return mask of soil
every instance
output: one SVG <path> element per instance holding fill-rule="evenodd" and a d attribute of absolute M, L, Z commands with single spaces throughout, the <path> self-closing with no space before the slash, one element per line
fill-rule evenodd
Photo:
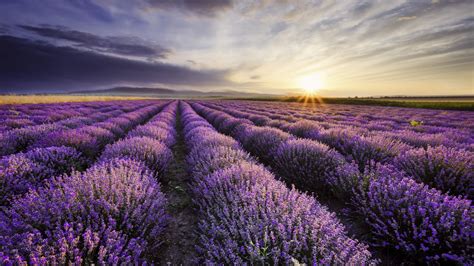
<path fill-rule="evenodd" d="M 162 189 L 168 199 L 167 212 L 170 217 L 167 231 L 165 235 L 165 242 L 163 246 L 163 252 L 159 255 L 162 265 L 189 265 L 194 263 L 196 257 L 195 244 L 197 242 L 196 229 L 198 220 L 193 205 L 189 184 L 190 178 L 185 169 L 185 160 L 186 148 L 183 137 L 179 110 L 177 116 L 177 142 L 172 149 L 174 157 L 173 161 L 169 168 L 168 172 L 161 181 Z"/>

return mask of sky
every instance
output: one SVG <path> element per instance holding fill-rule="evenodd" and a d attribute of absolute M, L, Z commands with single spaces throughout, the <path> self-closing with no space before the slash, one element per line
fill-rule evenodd
<path fill-rule="evenodd" d="M 0 2 L 0 90 L 6 92 L 62 92 L 90 90 L 122 86 L 159 87 L 180 90 L 220 91 L 225 90 L 274 94 L 298 94 L 310 91 L 324 96 L 440 95 L 459 95 L 474 94 L 474 0 L 415 0 L 411 1 L 359 0 L 332 1 L 326 0 L 254 0 L 137 0 L 133 1 L 95 0 L 41 0 L 8 0 Z"/>

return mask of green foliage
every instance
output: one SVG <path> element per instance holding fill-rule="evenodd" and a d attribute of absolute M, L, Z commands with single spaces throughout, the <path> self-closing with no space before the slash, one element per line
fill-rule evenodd
<path fill-rule="evenodd" d="M 411 120 L 410 123 L 411 126 L 415 127 L 423 125 L 423 121 L 421 121 Z"/>
<path fill-rule="evenodd" d="M 432 109 L 451 110 L 474 111 L 474 101 L 443 101 L 442 99 L 439 101 L 428 101 L 412 100 L 409 98 L 402 100 L 393 100 L 389 98 L 385 99 L 379 98 L 321 98 L 322 102 L 326 104 L 344 104 L 365 105 L 386 106 L 397 107 L 420 108 Z M 250 98 L 241 98 L 241 100 L 268 101 L 298 102 L 302 101 L 301 97 L 298 97 L 272 97 Z M 235 98 L 231 98 L 234 100 L 240 100 Z"/>

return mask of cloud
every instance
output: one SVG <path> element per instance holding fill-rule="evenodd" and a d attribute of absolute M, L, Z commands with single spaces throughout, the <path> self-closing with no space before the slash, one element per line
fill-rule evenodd
<path fill-rule="evenodd" d="M 272 26 L 270 32 L 274 35 L 279 33 L 283 31 L 288 28 L 288 24 L 284 22 L 279 22 Z"/>
<path fill-rule="evenodd" d="M 403 17 L 399 17 L 398 20 L 399 21 L 409 20 L 413 20 L 417 18 L 417 16 L 401 16 Z"/>
<path fill-rule="evenodd" d="M 95 51 L 127 56 L 135 56 L 157 58 L 166 58 L 171 53 L 171 49 L 164 48 L 158 45 L 147 42 L 146 41 L 136 37 L 103 37 L 88 33 L 58 26 L 53 27 L 47 26 L 36 26 L 20 25 L 21 28 L 39 35 L 45 37 L 73 42 L 80 47 L 90 49 Z"/>
<path fill-rule="evenodd" d="M 146 0 L 145 2 L 147 8 L 170 9 L 176 9 L 181 11 L 190 12 L 198 15 L 205 16 L 214 16 L 219 12 L 224 11 L 230 9 L 233 5 L 232 0 Z"/>
<path fill-rule="evenodd" d="M 57 91 L 65 91 L 75 89 L 86 89 L 117 84 L 151 84 L 155 83 L 177 85 L 208 86 L 231 84 L 226 78 L 228 71 L 200 71 L 180 66 L 162 63 L 153 63 L 116 57 L 78 49 L 71 47 L 57 47 L 45 42 L 40 42 L 11 36 L 3 35 L 0 39 L 0 73 L 0 85 L 2 89 L 13 91 L 22 89 Z"/>
<path fill-rule="evenodd" d="M 172 0 L 101 1 L 84 0 L 64 1 L 46 0 L 39 3 L 26 0 L 0 1 L 0 34 L 20 36 L 26 38 L 46 40 L 57 45 L 72 46 L 73 51 L 86 52 L 87 57 L 103 53 L 107 61 L 113 55 L 131 59 L 139 59 L 149 66 L 166 62 L 170 65 L 187 66 L 188 70 L 208 74 L 209 72 L 192 70 L 201 68 L 232 69 L 231 79 L 236 83 L 256 82 L 248 87 L 262 89 L 280 87 L 293 88 L 298 77 L 316 72 L 328 73 L 327 86 L 352 88 L 365 87 L 367 91 L 386 88 L 384 77 L 400 80 L 413 79 L 422 72 L 425 77 L 434 77 L 445 82 L 427 82 L 425 87 L 449 87 L 472 88 L 472 79 L 465 78 L 473 66 L 467 63 L 472 59 L 474 49 L 471 35 L 474 28 L 474 19 L 472 15 L 472 0 L 420 1 L 398 1 L 357 0 L 337 1 L 311 0 L 244 0 L 240 1 Z M 24 31 L 13 25 L 30 25 L 40 29 Z M 108 36 L 133 35 L 142 38 L 118 37 L 104 37 L 104 33 Z M 408 84 L 394 82 L 393 91 Z M 45 33 L 42 28 L 51 28 L 57 31 Z M 212 77 L 222 78 L 226 75 L 213 73 Z M 358 76 L 361 86 L 351 79 Z M 64 25 L 69 28 L 63 28 L 44 25 Z M 261 79 L 251 79 L 256 75 L 261 75 Z M 23 80 L 32 80 L 25 75 Z M 102 85 L 106 82 L 97 78 Z M 363 84 L 365 78 L 371 81 Z M 81 82 L 89 82 L 85 77 Z M 11 27 L 6 29 L 1 24 Z M 453 57 L 460 57 L 454 62 Z"/>
<path fill-rule="evenodd" d="M 78 1 L 76 0 L 72 0 L 74 1 L 70 1 L 71 6 L 72 6 L 80 10 L 82 10 L 88 13 L 88 15 L 92 16 L 97 19 L 103 22 L 110 23 L 115 21 L 114 15 L 105 8 L 95 3 L 97 1 L 89 0 L 82 0 Z"/>
<path fill-rule="evenodd" d="M 352 9 L 353 14 L 357 16 L 361 16 L 365 14 L 374 6 L 374 2 L 372 1 L 360 1 L 359 3 L 358 1 Z"/>

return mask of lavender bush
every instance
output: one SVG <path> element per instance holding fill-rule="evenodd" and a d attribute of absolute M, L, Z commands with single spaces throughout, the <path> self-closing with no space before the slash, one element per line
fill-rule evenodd
<path fill-rule="evenodd" d="M 463 112 L 347 105 L 318 105 L 316 109 L 296 103 L 239 101 L 176 101 L 144 100 L 101 102 L 45 104 L 0 106 L 0 240 L 0 264 L 4 265 L 92 265 L 134 265 L 159 264 L 167 217 L 165 210 L 166 201 L 157 182 L 163 175 L 173 159 L 170 149 L 183 135 L 186 146 L 185 169 L 189 172 L 192 198 L 198 219 L 195 263 L 213 265 L 299 264 L 348 265 L 376 264 L 366 246 L 349 237 L 340 221 L 313 197 L 292 187 L 318 195 L 325 194 L 327 200 L 338 199 L 351 210 L 351 214 L 363 219 L 370 234 L 362 238 L 373 246 L 382 246 L 381 253 L 397 254 L 405 264 L 474 264 L 473 250 L 474 212 L 472 207 L 473 187 L 474 117 L 472 112 Z M 272 171 L 286 182 L 278 181 Z M 91 168 L 85 169 L 98 158 Z"/>
<path fill-rule="evenodd" d="M 238 148 L 228 143 L 216 144 L 210 140 L 208 147 L 201 144 L 200 139 L 214 138 L 218 135 L 206 126 L 198 125 L 192 130 L 195 134 L 185 134 L 187 144 L 192 148 L 186 159 L 193 178 L 193 195 L 198 206 L 201 219 L 199 225 L 199 242 L 197 246 L 202 262 L 208 264 L 287 264 L 294 263 L 329 264 L 333 263 L 366 264 L 372 263 L 371 256 L 366 247 L 347 237 L 343 227 L 332 214 L 322 207 L 312 198 L 301 194 L 295 190 L 289 190 L 262 166 L 252 163 L 250 158 Z M 195 113 L 184 103 L 182 109 L 184 124 L 188 119 L 196 121 Z M 210 133 L 205 135 L 197 134 L 204 131 Z"/>
<path fill-rule="evenodd" d="M 201 146 L 197 149 L 193 149 L 188 155 L 186 161 L 189 166 L 189 171 L 196 177 L 202 177 L 210 174 L 216 171 L 233 165 L 251 161 L 250 156 L 246 153 L 231 146 L 215 146 L 203 147 Z"/>
<path fill-rule="evenodd" d="M 238 136 L 238 139 L 242 144 L 247 151 L 256 156 L 264 163 L 269 163 L 272 159 L 272 154 L 277 147 L 282 143 L 287 140 L 292 138 L 291 135 L 277 129 L 268 127 L 252 127 L 251 129 L 246 131 Z"/>
<path fill-rule="evenodd" d="M 28 127 L 12 130 L 4 134 L 0 135 L 0 156 L 11 154 L 18 152 L 23 151 L 44 135 L 54 131 L 60 131 L 64 129 L 63 127 L 57 125 L 51 124 L 41 125 Z"/>
<path fill-rule="evenodd" d="M 57 145 L 63 146 L 72 147 L 76 149 L 86 156 L 90 158 L 94 158 L 101 150 L 101 146 L 99 142 L 99 139 L 90 134 L 85 131 L 75 129 L 70 130 L 53 132 L 44 137 L 31 146 L 34 148 L 39 147 L 49 147 Z"/>
<path fill-rule="evenodd" d="M 147 137 L 159 140 L 169 147 L 173 145 L 176 141 L 175 137 L 169 130 L 154 126 L 153 124 L 145 124 L 147 125 L 143 125 L 136 128 L 127 135 L 132 138 L 135 137 Z"/>
<path fill-rule="evenodd" d="M 325 188 L 328 177 L 334 169 L 345 162 L 343 157 L 339 153 L 323 144 L 308 140 L 300 139 L 289 140 L 281 144 L 273 154 L 273 160 L 271 163 L 272 169 L 289 184 L 295 184 L 297 187 L 312 191 L 318 191 Z"/>
<path fill-rule="evenodd" d="M 418 181 L 450 194 L 466 196 L 472 200 L 474 197 L 474 153 L 463 150 L 457 150 L 453 148 L 448 148 L 443 146 L 433 147 L 429 146 L 426 150 L 422 148 L 410 150 L 396 158 L 395 165 L 414 178 Z"/>
<path fill-rule="evenodd" d="M 152 175 L 142 163 L 127 159 L 115 159 L 95 166 L 83 174 L 77 173 L 53 180 L 48 187 L 31 191 L 24 197 L 13 202 L 11 207 L 0 214 L 0 257 L 2 264 L 34 264 L 38 265 L 55 264 L 140 264 L 153 259 L 160 246 L 166 220 L 164 211 L 165 199 Z"/>
<path fill-rule="evenodd" d="M 156 177 L 161 177 L 163 174 L 169 163 L 172 159 L 172 154 L 168 147 L 163 143 L 157 140 L 147 137 L 136 137 L 118 141 L 111 145 L 107 145 L 99 160 L 103 161 L 114 158 L 130 158 L 144 162 L 148 167 L 154 171 Z"/>
<path fill-rule="evenodd" d="M 200 210 L 207 213 L 206 220 L 200 222 L 199 227 L 202 233 L 199 249 L 205 255 L 207 263 L 241 264 L 245 263 L 256 264 L 289 264 L 296 261 L 301 263 L 316 264 L 365 264 L 370 263 L 370 253 L 360 244 L 346 236 L 343 226 L 335 221 L 335 216 L 315 202 L 313 198 L 302 195 L 293 190 L 289 190 L 281 183 L 277 182 L 271 174 L 260 166 L 246 163 L 241 163 L 215 173 L 197 181 L 193 190 L 197 197 Z"/>
<path fill-rule="evenodd" d="M 450 197 L 404 176 L 399 172 L 384 166 L 378 166 L 375 170 L 364 174 L 359 191 L 354 198 L 359 210 L 363 213 L 374 237 L 375 244 L 394 248 L 419 259 L 435 263 L 455 262 L 459 263 L 472 264 L 474 258 L 472 250 L 474 223 L 474 210 L 471 206 L 471 201 L 455 197 Z"/>
<path fill-rule="evenodd" d="M 26 193 L 29 189 L 33 189 L 42 185 L 44 181 L 50 178 L 64 174 L 67 174 L 74 170 L 83 170 L 86 166 L 88 162 L 81 154 L 73 148 L 67 147 L 51 147 L 47 148 L 38 148 L 26 153 L 20 153 L 4 157 L 0 159 L 0 205 L 6 205 L 11 198 L 16 195 L 20 195 Z"/>
<path fill-rule="evenodd" d="M 428 262 L 435 263 L 457 262 L 470 264 L 472 260 L 471 252 L 472 244 L 471 232 L 473 227 L 471 202 L 466 200 L 445 195 L 437 190 L 431 190 L 426 186 L 417 182 L 411 177 L 406 177 L 390 165 L 398 155 L 411 151 L 411 147 L 397 140 L 390 139 L 390 135 L 374 135 L 365 130 L 354 128 L 355 123 L 347 122 L 348 126 L 333 126 L 329 124 L 316 127 L 309 123 L 295 127 L 288 127 L 288 130 L 300 134 L 304 134 L 303 129 L 312 129 L 306 136 L 320 140 L 341 152 L 350 163 L 340 163 L 327 172 L 326 177 L 321 184 L 323 189 L 327 189 L 347 203 L 352 203 L 353 209 L 367 219 L 367 224 L 372 230 L 373 244 L 402 251 L 408 261 Z M 281 167 L 283 172 L 287 171 L 290 176 L 293 169 L 297 181 L 298 174 L 304 174 L 306 170 L 302 167 L 291 167 L 292 163 L 296 164 L 311 165 L 312 161 L 291 162 L 289 157 L 279 163 L 286 163 L 290 170 Z M 237 138 L 242 142 L 242 136 L 252 135 L 253 126 L 243 125 L 237 127 L 238 131 Z M 208 119 L 207 113 L 214 109 L 195 104 L 197 110 Z M 376 161 L 388 164 L 388 167 L 379 165 Z M 265 162 L 271 166 L 276 160 Z M 322 189 L 313 189 L 316 193 Z M 337 118 L 343 120 L 343 115 Z M 225 107 L 226 112 L 231 108 Z M 299 153 L 306 155 L 306 151 Z M 212 111 L 216 117 L 216 111 Z M 373 189 L 378 188 L 377 193 Z M 366 173 L 361 174 L 360 170 Z"/>

